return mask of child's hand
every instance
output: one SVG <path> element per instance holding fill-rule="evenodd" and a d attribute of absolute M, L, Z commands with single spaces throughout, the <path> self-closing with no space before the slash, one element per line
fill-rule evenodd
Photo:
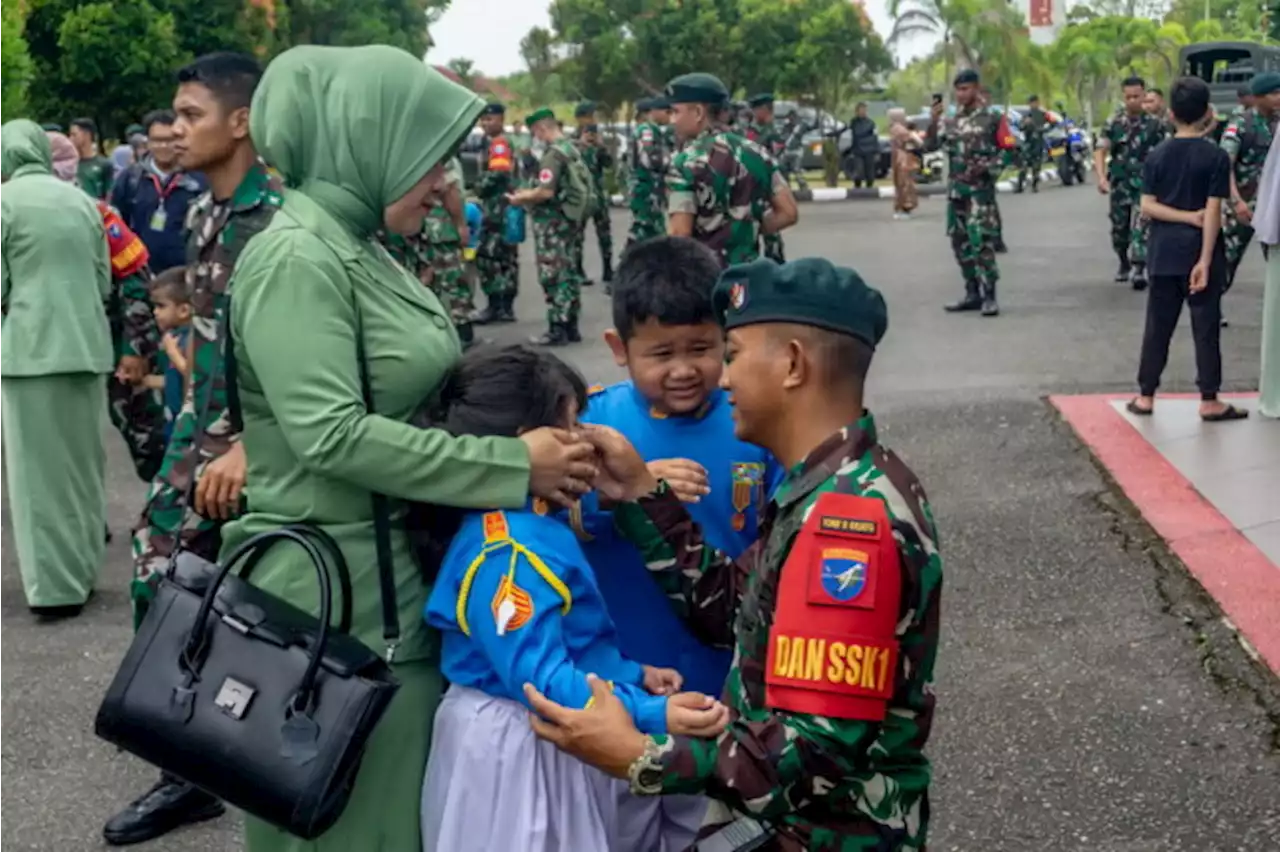
<path fill-rule="evenodd" d="M 1207 286 L 1208 265 L 1203 259 L 1195 265 L 1191 271 L 1189 279 L 1189 291 L 1192 293 L 1198 293 L 1204 291 Z"/>
<path fill-rule="evenodd" d="M 1186 218 L 1186 223 L 1199 229 L 1204 229 L 1206 212 L 1204 208 L 1196 211 L 1188 211 L 1184 214 Z"/>
<path fill-rule="evenodd" d="M 716 737 L 727 727 L 729 720 L 729 712 L 727 707 L 718 701 L 700 693 L 689 692 L 676 694 L 667 700 L 667 729 L 670 734 L 710 738 Z"/>
<path fill-rule="evenodd" d="M 696 503 L 700 501 L 700 497 L 710 492 L 706 470 L 698 463 L 688 459 L 676 458 L 651 461 L 647 465 L 650 472 L 656 479 L 665 479 L 682 502 Z"/>
<path fill-rule="evenodd" d="M 594 484 L 596 488 L 603 497 L 616 502 L 627 502 L 636 500 L 658 488 L 658 482 L 631 443 L 620 433 L 608 427 L 593 424 L 580 426 L 580 431 L 584 438 L 595 447 L 599 468 Z"/>
<path fill-rule="evenodd" d="M 177 336 L 174 332 L 170 331 L 165 334 L 162 340 L 162 346 L 167 356 L 172 360 L 181 359 L 183 355 L 182 347 Z"/>
<path fill-rule="evenodd" d="M 643 685 L 646 691 L 653 695 L 673 695 L 679 691 L 683 683 L 683 676 L 675 669 L 655 667 L 643 664 Z"/>

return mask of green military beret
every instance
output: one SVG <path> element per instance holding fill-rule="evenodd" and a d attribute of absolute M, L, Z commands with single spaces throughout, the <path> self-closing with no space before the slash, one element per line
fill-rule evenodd
<path fill-rule="evenodd" d="M 721 80 L 713 75 L 700 72 L 695 72 L 676 77 L 668 83 L 665 93 L 670 104 L 690 103 L 707 104 L 717 104 L 729 99 L 729 92 Z"/>
<path fill-rule="evenodd" d="M 51 122 L 49 123 L 45 123 L 41 125 L 42 129 L 47 132 L 56 132 L 60 133 L 63 132 L 63 128 L 60 124 Z"/>
<path fill-rule="evenodd" d="M 506 110 L 505 105 L 499 102 L 489 102 L 482 108 L 481 115 L 505 115 Z"/>
<path fill-rule="evenodd" d="M 750 96 L 748 103 L 752 108 L 772 105 L 774 102 L 774 95 L 771 93 L 761 93 Z"/>
<path fill-rule="evenodd" d="M 646 112 L 653 109 L 653 98 L 638 98 L 634 103 L 634 108 L 636 112 Z"/>
<path fill-rule="evenodd" d="M 666 95 L 659 95 L 650 99 L 651 104 L 650 109 L 657 110 L 669 110 L 671 106 L 671 101 Z"/>
<path fill-rule="evenodd" d="M 792 323 L 811 326 L 855 337 L 874 348 L 884 336 L 888 324 L 887 307 L 880 292 L 868 286 L 857 272 L 820 258 L 806 258 L 782 264 L 763 259 L 729 267 L 721 273 L 713 292 L 713 308 L 726 330 L 759 323 Z"/>
<path fill-rule="evenodd" d="M 591 101 L 585 101 L 578 104 L 574 112 L 575 118 L 586 117 L 592 115 L 596 112 L 597 108 L 596 104 Z"/>
<path fill-rule="evenodd" d="M 536 110 L 525 118 L 524 124 L 530 128 L 535 124 L 540 121 L 548 119 L 555 119 L 554 112 L 549 108 L 544 107 Z"/>
<path fill-rule="evenodd" d="M 125 139 L 136 135 L 146 135 L 147 129 L 143 125 L 135 123 L 136 124 L 130 124 L 125 130 Z"/>
<path fill-rule="evenodd" d="M 1263 96 L 1280 89 L 1280 73 L 1274 72 L 1264 72 L 1253 77 L 1250 84 L 1250 91 L 1255 96 Z"/>
<path fill-rule="evenodd" d="M 973 69 L 964 69 L 955 75 L 953 82 L 953 86 L 958 86 L 968 84 L 975 84 L 980 82 L 980 77 L 977 71 Z"/>

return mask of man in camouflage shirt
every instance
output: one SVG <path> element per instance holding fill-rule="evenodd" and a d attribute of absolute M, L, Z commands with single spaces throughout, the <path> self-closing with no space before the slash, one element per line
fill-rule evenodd
<path fill-rule="evenodd" d="M 612 235 L 609 200 L 606 191 L 606 172 L 613 167 L 613 155 L 601 139 L 599 126 L 596 122 L 596 106 L 594 102 L 584 101 L 575 108 L 576 131 L 572 138 L 594 179 L 597 195 L 597 203 L 592 219 L 602 261 L 602 281 L 607 284 L 612 281 L 613 274 Z M 580 246 L 577 261 L 577 270 L 585 285 L 593 283 L 585 274 Z M 585 226 L 583 234 L 585 244 Z"/>
<path fill-rule="evenodd" d="M 785 143 L 775 121 L 773 109 L 774 97 L 772 93 L 760 93 L 749 98 L 748 103 L 752 110 L 752 120 L 746 128 L 747 139 L 759 146 L 768 157 L 777 172 L 782 173 L 777 164 L 784 151 Z M 780 263 L 785 261 L 785 249 L 781 233 L 768 233 L 763 235 L 762 247 L 764 256 Z M 789 187 L 783 175 L 782 182 Z"/>
<path fill-rule="evenodd" d="M 106 200 L 110 195 L 114 181 L 115 171 L 113 162 L 98 150 L 99 134 L 96 122 L 92 118 L 75 118 L 70 122 L 69 138 L 75 146 L 80 157 L 77 169 L 76 181 L 80 188 L 95 199 Z"/>
<path fill-rule="evenodd" d="M 1223 237 L 1228 267 L 1227 284 L 1233 283 L 1237 269 L 1253 237 L 1252 219 L 1262 170 L 1275 133 L 1277 121 L 1280 116 L 1280 73 L 1266 72 L 1254 77 L 1251 83 L 1251 94 L 1255 100 L 1254 106 L 1231 120 L 1224 130 L 1220 144 L 1232 160 L 1231 199 L 1224 207 Z"/>
<path fill-rule="evenodd" d="M 226 333 L 233 266 L 249 240 L 265 228 L 283 201 L 283 187 L 258 158 L 249 135 L 249 105 L 261 72 L 254 58 L 222 52 L 202 57 L 180 71 L 173 108 L 178 117 L 173 127 L 180 165 L 188 171 L 203 171 L 211 188 L 188 208 L 186 274 L 193 311 L 187 358 L 190 368 L 183 404 L 173 423 L 167 452 L 151 487 L 133 540 L 134 578 L 131 589 L 136 623 L 140 622 L 154 596 L 156 582 L 180 548 L 214 561 L 219 556 L 221 525 L 241 513 L 247 461 L 229 405 Z M 207 793 L 168 776 L 110 820 L 103 831 L 108 843 L 121 845 L 155 838 L 181 825 L 218 816 L 224 807 Z"/>
<path fill-rule="evenodd" d="M 473 191 L 482 209 L 482 226 L 477 249 L 476 266 L 482 289 L 487 299 L 486 307 L 472 316 L 473 323 L 482 324 L 515 322 L 514 303 L 518 292 L 519 272 L 519 245 L 506 242 L 506 218 L 509 205 L 508 195 L 517 188 L 517 163 L 514 141 L 504 132 L 505 107 L 502 103 L 493 102 L 486 105 L 479 119 L 487 144 Z"/>
<path fill-rule="evenodd" d="M 691 237 L 714 250 L 723 266 L 757 259 L 761 233 L 774 233 L 791 224 L 780 209 L 765 213 L 762 224 L 757 218 L 760 203 L 773 201 L 775 184 L 760 185 L 766 176 L 749 171 L 743 154 L 748 141 L 738 134 L 715 127 L 717 113 L 728 99 L 728 91 L 718 78 L 702 72 L 675 77 L 668 85 L 666 95 L 673 108 L 673 125 L 684 146 L 674 159 L 668 174 L 668 234 Z"/>
<path fill-rule="evenodd" d="M 538 345 L 559 346 L 582 341 L 579 325 L 582 279 L 576 266 L 584 227 L 568 215 L 565 206 L 571 191 L 570 164 L 582 159 L 577 147 L 563 132 L 551 109 L 542 108 L 530 115 L 525 121 L 534 136 L 546 146 L 534 185 L 508 195 L 510 203 L 530 208 L 533 222 L 538 278 L 546 298 L 548 331 L 530 341 Z"/>
<path fill-rule="evenodd" d="M 1023 137 L 1020 161 L 1020 169 L 1016 189 L 1017 193 L 1023 191 L 1028 171 L 1030 171 L 1032 192 L 1037 193 L 1045 156 L 1045 135 L 1049 125 L 1047 113 L 1041 108 L 1038 96 L 1032 95 L 1028 100 L 1029 109 L 1021 121 L 1020 127 Z"/>
<path fill-rule="evenodd" d="M 713 291 L 716 311 L 728 333 L 724 383 L 736 400 L 735 427 L 739 438 L 766 448 L 790 470 L 765 510 L 760 539 L 735 562 L 706 544 L 700 529 L 666 483 L 657 481 L 621 434 L 598 427 L 587 427 L 602 456 L 601 493 L 619 502 L 615 525 L 638 549 L 675 610 L 705 642 L 736 651 L 719 706 L 707 699 L 708 714 L 720 713 L 704 738 L 676 735 L 644 736 L 605 682 L 594 680 L 592 702 L 583 710 L 560 707 L 526 686 L 536 732 L 565 751 L 628 783 L 636 795 L 703 794 L 713 800 L 700 837 L 724 840 L 726 822 L 739 840 L 714 846 L 767 852 L 895 852 L 926 848 L 931 768 L 924 751 L 934 713 L 933 672 L 939 641 L 942 564 L 932 512 L 921 484 L 897 455 L 878 444 L 874 419 L 863 407 L 865 382 L 875 346 L 888 328 L 884 300 L 854 272 L 814 258 L 781 265 L 764 260 L 725 270 Z"/>
<path fill-rule="evenodd" d="M 925 147 L 927 151 L 944 150 L 948 159 L 948 188 L 947 231 L 964 280 L 965 296 L 944 309 L 950 312 L 981 311 L 984 316 L 998 316 L 999 310 L 996 295 L 999 272 L 995 256 L 996 244 L 1000 231 L 996 203 L 996 181 L 1002 170 L 1006 153 L 1014 148 L 1016 143 L 1003 116 L 981 102 L 979 95 L 979 76 L 974 70 L 963 70 L 955 77 L 953 86 L 958 110 L 951 116 L 944 116 L 942 102 L 934 103 L 932 120 L 926 134 Z"/>
<path fill-rule="evenodd" d="M 659 123 L 658 116 L 667 114 L 667 104 L 664 98 L 644 98 L 636 102 L 637 117 L 632 146 L 631 175 L 629 190 L 629 208 L 633 217 L 626 245 L 666 234 L 665 174 L 673 153 L 666 126 Z"/>
<path fill-rule="evenodd" d="M 1131 281 L 1134 290 L 1145 289 L 1147 282 L 1145 268 L 1147 230 L 1141 221 L 1140 204 L 1143 165 L 1148 154 L 1167 137 L 1167 129 L 1164 122 L 1144 110 L 1145 81 L 1138 77 L 1129 77 L 1123 83 L 1124 106 L 1107 120 L 1097 138 L 1094 155 L 1095 170 L 1098 175 L 1098 192 L 1110 195 L 1109 213 L 1113 248 L 1119 260 L 1119 266 L 1115 278 L 1116 282 Z"/>

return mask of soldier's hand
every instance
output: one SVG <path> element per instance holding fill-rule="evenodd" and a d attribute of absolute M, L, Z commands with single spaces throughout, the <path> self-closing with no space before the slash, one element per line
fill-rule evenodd
<path fill-rule="evenodd" d="M 618 502 L 628 502 L 636 500 L 658 488 L 658 481 L 630 442 L 620 433 L 609 427 L 597 425 L 582 426 L 583 435 L 595 448 L 600 469 L 595 481 L 595 487 L 605 498 Z"/>
<path fill-rule="evenodd" d="M 936 102 L 931 105 L 931 117 L 933 121 L 937 121 L 944 114 L 945 106 L 941 100 Z"/>
<path fill-rule="evenodd" d="M 1105 176 L 1099 175 L 1097 183 L 1097 191 L 1101 194 L 1105 195 L 1109 193 L 1110 189 L 1109 181 Z"/>
<path fill-rule="evenodd" d="M 243 444 L 236 441 L 224 455 L 208 464 L 199 478 L 195 491 L 195 510 L 206 518 L 216 520 L 228 520 L 239 514 L 239 502 L 245 484 L 247 463 Z"/>
<path fill-rule="evenodd" d="M 457 225 L 458 234 L 459 232 L 460 244 L 464 247 L 468 245 L 470 241 L 469 227 L 464 223 Z"/>
<path fill-rule="evenodd" d="M 683 676 L 674 669 L 642 665 L 644 674 L 643 685 L 646 691 L 654 695 L 673 695 L 678 692 L 683 684 Z"/>
<path fill-rule="evenodd" d="M 644 755 L 647 739 L 635 726 L 629 713 L 608 683 L 591 674 L 587 678 L 592 691 L 592 700 L 584 710 L 572 710 L 545 698 L 532 684 L 524 684 L 525 698 L 536 715 L 530 717 L 530 724 L 536 734 L 571 755 L 617 778 L 626 778 L 630 764 Z"/>
<path fill-rule="evenodd" d="M 1250 224 L 1252 220 L 1252 212 L 1246 202 L 1242 198 L 1237 198 L 1234 203 L 1234 211 L 1238 221 L 1242 224 Z"/>
<path fill-rule="evenodd" d="M 727 707 L 718 701 L 700 693 L 689 692 L 676 694 L 667 700 L 667 731 L 672 734 L 709 738 L 717 737 L 725 728 L 729 721 L 729 712 Z"/>
<path fill-rule="evenodd" d="M 702 465 L 690 459 L 676 458 L 651 461 L 647 465 L 650 472 L 656 479 L 665 479 L 669 485 L 681 501 L 689 503 L 698 503 L 703 495 L 709 494 L 710 490 L 706 470 Z"/>
<path fill-rule="evenodd" d="M 528 447 L 530 463 L 530 478 L 529 491 L 532 496 L 545 498 L 567 508 L 572 507 L 580 495 L 589 491 L 598 471 L 594 460 L 596 453 L 595 447 L 576 433 L 549 427 L 542 427 L 525 433 L 519 437 Z"/>
<path fill-rule="evenodd" d="M 136 385 L 142 382 L 148 372 L 147 360 L 139 356 L 121 356 L 115 374 L 116 378 L 124 384 Z"/>

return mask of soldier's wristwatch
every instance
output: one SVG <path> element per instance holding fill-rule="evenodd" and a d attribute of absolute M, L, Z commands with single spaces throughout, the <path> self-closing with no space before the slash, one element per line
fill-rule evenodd
<path fill-rule="evenodd" d="M 660 761 L 661 749 L 651 736 L 646 738 L 644 753 L 633 761 L 628 769 L 629 790 L 635 795 L 655 796 L 661 794 L 663 769 Z"/>

